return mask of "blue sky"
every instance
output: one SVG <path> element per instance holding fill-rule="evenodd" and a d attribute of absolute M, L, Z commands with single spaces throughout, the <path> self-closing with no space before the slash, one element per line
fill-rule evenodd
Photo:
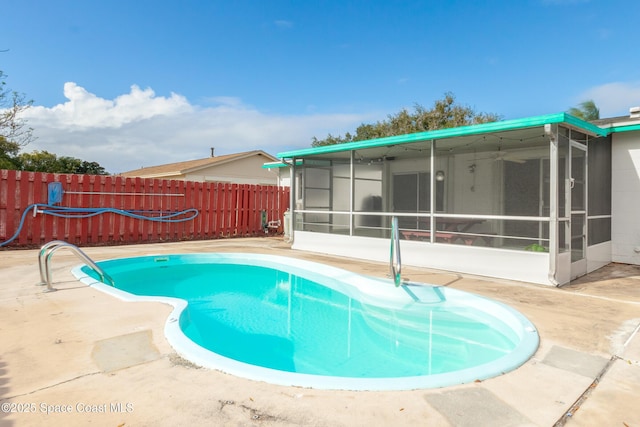
<path fill-rule="evenodd" d="M 640 105 L 640 56 L 636 54 L 640 2 L 595 0 L 466 1 L 256 1 L 71 0 L 0 0 L 3 19 L 0 47 L 0 69 L 7 75 L 6 84 L 35 102 L 26 117 L 38 137 L 24 151 L 43 150 L 98 162 L 114 173 L 145 166 L 206 157 L 212 145 L 218 154 L 258 149 L 272 153 L 309 146 L 312 138 L 352 131 L 361 123 L 371 123 L 418 103 L 428 108 L 446 92 L 453 92 L 459 103 L 509 119 L 564 111 L 587 99 L 594 99 L 604 117 L 626 115 L 630 106 Z"/>

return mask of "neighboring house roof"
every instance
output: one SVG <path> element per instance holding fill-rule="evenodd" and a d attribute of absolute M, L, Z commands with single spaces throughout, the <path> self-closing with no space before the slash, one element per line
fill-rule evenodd
<path fill-rule="evenodd" d="M 129 177 L 146 176 L 144 177 L 161 176 L 169 176 L 173 175 L 178 176 L 193 173 L 206 168 L 223 164 L 258 155 L 265 157 L 265 162 L 278 160 L 277 158 L 261 150 L 252 150 L 254 151 L 243 152 L 187 161 L 166 164 L 155 166 L 145 167 L 138 169 L 121 173 L 122 176 Z"/>

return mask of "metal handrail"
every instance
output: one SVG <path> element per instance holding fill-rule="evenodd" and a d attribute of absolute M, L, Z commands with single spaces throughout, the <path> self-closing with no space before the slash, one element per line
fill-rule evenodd
<path fill-rule="evenodd" d="M 402 281 L 401 276 L 401 271 L 402 267 L 400 249 L 399 229 L 398 224 L 398 217 L 393 216 L 391 223 L 391 236 L 390 259 L 390 271 L 396 287 L 399 287 Z"/>
<path fill-rule="evenodd" d="M 52 285 L 51 260 L 52 256 L 57 250 L 65 247 L 69 249 L 78 256 L 81 260 L 98 274 L 101 282 L 111 284 L 109 285 L 114 286 L 114 280 L 105 272 L 88 256 L 78 247 L 65 241 L 55 240 L 43 245 L 39 253 L 38 260 L 41 280 L 40 285 L 47 285 L 46 293 L 57 290 Z"/>

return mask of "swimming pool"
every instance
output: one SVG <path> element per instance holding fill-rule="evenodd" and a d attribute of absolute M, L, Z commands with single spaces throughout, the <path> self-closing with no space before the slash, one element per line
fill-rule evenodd
<path fill-rule="evenodd" d="M 331 389 L 374 390 L 393 390 L 440 387 L 486 379 L 513 370 L 528 360 L 538 347 L 539 339 L 535 327 L 520 313 L 504 304 L 454 289 L 418 284 L 409 284 L 396 288 L 389 280 L 367 277 L 322 264 L 284 257 L 256 254 L 206 254 L 159 255 L 103 261 L 98 263 L 115 281 L 116 288 L 98 282 L 96 275 L 86 265 L 75 268 L 73 274 L 84 282 L 120 298 L 131 301 L 154 300 L 172 304 L 174 308 L 165 325 L 165 333 L 169 342 L 180 355 L 199 365 L 239 376 L 278 384 Z"/>

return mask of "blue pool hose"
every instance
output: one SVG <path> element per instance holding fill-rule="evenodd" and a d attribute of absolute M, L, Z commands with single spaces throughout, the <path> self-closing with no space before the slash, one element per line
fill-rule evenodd
<path fill-rule="evenodd" d="M 192 208 L 176 212 L 170 212 L 166 214 L 161 211 L 126 210 L 111 208 L 74 208 L 35 203 L 28 206 L 23 213 L 16 232 L 8 241 L 0 242 L 0 247 L 7 245 L 17 238 L 21 231 L 28 213 L 34 209 L 34 214 L 39 213 L 50 215 L 63 218 L 87 218 L 107 213 L 114 213 L 136 219 L 158 222 L 169 223 L 176 223 L 189 221 L 197 217 L 199 213 L 198 209 Z M 159 214 L 159 216 L 152 217 L 139 214 L 141 213 L 152 214 Z M 182 218 L 176 218 L 181 216 L 187 216 Z"/>

